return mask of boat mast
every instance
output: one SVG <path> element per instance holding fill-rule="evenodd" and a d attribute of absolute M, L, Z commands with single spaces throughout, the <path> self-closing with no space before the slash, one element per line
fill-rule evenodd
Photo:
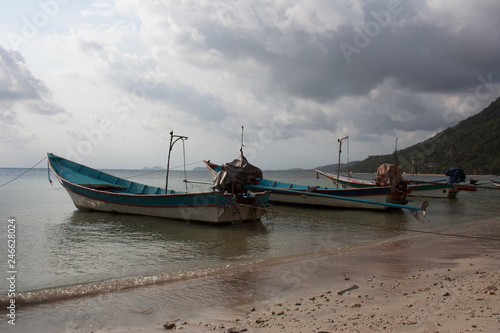
<path fill-rule="evenodd" d="M 241 155 L 243 155 L 243 151 L 244 143 L 243 145 L 244 131 L 244 127 L 242 124 L 241 129 L 242 127 L 241 142 L 240 151 Z"/>
<path fill-rule="evenodd" d="M 339 145 L 338 163 L 337 168 L 337 180 L 336 185 L 337 183 L 337 190 L 339 186 L 339 182 L 340 166 L 340 160 L 341 152 L 342 142 L 347 139 L 348 139 L 348 136 L 345 137 L 340 139 L 338 139 Z"/>
<path fill-rule="evenodd" d="M 171 152 L 175 143 L 179 140 L 182 140 L 183 142 L 189 138 L 185 136 L 174 135 L 172 130 L 170 133 L 171 137 L 170 142 L 168 157 L 167 166 L 166 181 L 165 190 L 165 194 L 167 194 L 168 186 L 169 171 L 170 159 Z M 185 156 L 184 157 L 184 164 L 185 162 Z M 184 149 L 184 153 L 185 155 L 185 150 Z M 172 139 L 177 138 L 174 140 Z"/>
<path fill-rule="evenodd" d="M 415 157 L 412 157 L 412 172 L 411 170 L 412 177 L 412 181 L 413 179 L 414 171 Z"/>
<path fill-rule="evenodd" d="M 395 148 L 394 154 L 395 160 L 395 164 L 396 168 L 398 166 L 397 155 L 397 145 L 398 137 L 396 137 Z"/>

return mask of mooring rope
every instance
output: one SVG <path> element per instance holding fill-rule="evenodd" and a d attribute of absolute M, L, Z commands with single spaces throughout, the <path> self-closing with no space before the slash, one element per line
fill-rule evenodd
<path fill-rule="evenodd" d="M 454 234 L 443 232 L 436 231 L 422 230 L 402 228 L 387 226 L 376 225 L 367 223 L 352 222 L 348 221 L 338 220 L 326 217 L 320 217 L 316 216 L 297 213 L 288 212 L 279 210 L 272 208 L 259 207 L 258 209 L 260 209 L 274 213 L 279 213 L 291 215 L 300 217 L 331 221 L 337 223 L 354 225 L 359 226 L 363 226 L 382 229 L 387 229 L 391 230 L 413 232 L 418 233 L 438 235 L 445 236 L 465 238 L 472 239 L 488 240 L 495 241 L 500 241 L 500 238 L 469 235 Z M 242 206 L 252 207 L 254 206 L 243 204 L 238 204 Z"/>
<path fill-rule="evenodd" d="M 5 186 L 10 183 L 16 180 L 24 175 L 33 169 L 47 158 L 46 155 L 45 157 L 33 166 L 27 170 L 23 172 L 23 173 L 9 181 L 1 185 L 0 186 L 1 187 Z"/>

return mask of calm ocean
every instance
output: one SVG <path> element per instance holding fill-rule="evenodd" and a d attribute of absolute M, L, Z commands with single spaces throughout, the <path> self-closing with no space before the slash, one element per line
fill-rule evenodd
<path fill-rule="evenodd" d="M 258 282 L 250 277 L 227 279 L 219 277 L 229 273 L 270 264 L 295 256 L 322 251 L 342 250 L 357 246 L 410 237 L 416 234 L 413 230 L 453 232 L 455 228 L 496 218 L 500 215 L 498 207 L 500 191 L 480 190 L 476 192 L 460 192 L 456 199 L 430 199 L 426 217 L 432 221 L 425 225 L 416 221 L 408 211 L 365 211 L 306 208 L 274 205 L 275 213 L 257 223 L 217 226 L 148 217 L 102 213 L 77 210 L 66 192 L 52 174 L 53 186 L 48 181 L 47 168 L 32 170 L 12 183 L 0 188 L 0 252 L 3 270 L 0 281 L 1 320 L 0 331 L 35 332 L 88 332 L 94 329 L 105 329 L 121 325 L 132 325 L 137 318 L 148 316 L 153 320 L 181 312 L 195 303 L 210 304 L 209 300 L 222 298 L 229 294 L 247 290 L 249 284 Z M 11 287 L 8 248 L 9 220 L 15 219 L 15 294 L 22 294 L 24 304 L 18 302 L 16 310 L 16 326 L 9 325 L 6 307 L 9 301 L 8 292 Z M 314 172 L 273 172 L 264 172 L 264 178 L 300 184 L 334 186 L 326 180 L 317 178 Z M 114 175 L 155 186 L 164 186 L 164 172 L 149 173 L 141 170 L 106 170 Z M 27 170 L 2 168 L 0 172 L 0 184 L 4 184 Z M 170 184 L 175 189 L 185 191 L 184 172 L 174 171 L 171 175 Z M 188 180 L 211 181 L 213 177 L 208 171 L 188 171 Z M 184 280 L 197 280 L 196 288 L 182 288 Z M 207 190 L 209 186 L 188 184 L 189 191 Z M 415 198 L 409 205 L 420 206 L 424 199 Z M 443 177 L 420 176 L 423 180 L 443 179 Z M 355 223 L 368 224 L 385 228 L 362 226 Z M 483 184 L 490 186 L 490 182 L 484 179 Z M 156 287 L 155 292 L 145 292 Z"/>

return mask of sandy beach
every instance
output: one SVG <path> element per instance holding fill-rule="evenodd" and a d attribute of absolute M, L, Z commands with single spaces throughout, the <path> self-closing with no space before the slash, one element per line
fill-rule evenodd
<path fill-rule="evenodd" d="M 468 238 L 443 235 L 422 235 L 393 242 L 361 247 L 347 251 L 325 251 L 287 259 L 281 262 L 252 268 L 252 274 L 265 274 L 270 281 L 276 281 L 276 285 L 263 284 L 227 305 L 227 300 L 209 308 L 199 309 L 178 318 L 165 318 L 165 322 L 149 323 L 139 328 L 120 329 L 113 332 L 160 332 L 173 331 L 196 332 L 422 332 L 500 332 L 500 241 L 500 219 L 465 229 L 457 230 L 455 234 L 480 236 L 485 238 Z"/>
<path fill-rule="evenodd" d="M 500 307 L 498 302 L 497 287 L 500 277 L 498 273 L 498 260 L 490 255 L 486 255 L 480 258 L 456 260 L 452 268 L 428 269 L 419 269 L 414 274 L 394 279 L 375 276 L 357 280 L 347 292 L 341 295 L 336 290 L 332 291 L 324 286 L 315 292 L 310 291 L 298 294 L 283 303 L 279 302 L 271 306 L 261 302 L 235 318 L 233 322 L 213 321 L 201 322 L 202 330 L 194 329 L 193 324 L 185 328 L 189 331 L 207 332 L 211 330 L 224 330 L 234 332 L 248 331 L 253 332 L 384 332 L 464 332 L 473 331 L 492 332 L 500 330 Z"/>

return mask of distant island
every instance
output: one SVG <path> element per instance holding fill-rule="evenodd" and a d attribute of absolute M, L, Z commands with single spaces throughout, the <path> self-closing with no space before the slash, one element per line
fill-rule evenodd
<path fill-rule="evenodd" d="M 143 170 L 148 171 L 154 171 L 167 170 L 164 168 L 159 166 L 156 166 L 152 167 L 144 167 Z"/>

